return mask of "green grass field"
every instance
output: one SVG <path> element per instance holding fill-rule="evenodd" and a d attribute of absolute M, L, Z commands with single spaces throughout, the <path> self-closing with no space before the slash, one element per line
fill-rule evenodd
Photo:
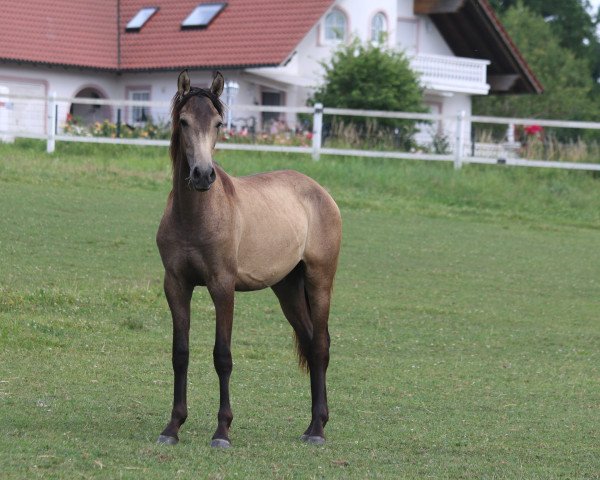
<path fill-rule="evenodd" d="M 237 175 L 278 168 L 295 168 L 312 176 L 329 189 L 343 210 L 344 240 L 330 323 L 332 345 L 329 377 L 330 420 L 325 447 L 306 446 L 297 439 L 310 420 L 309 380 L 296 366 L 291 331 L 271 291 L 237 294 L 233 342 L 234 370 L 231 383 L 233 412 L 232 449 L 217 452 L 209 447 L 218 409 L 218 383 L 212 364 L 214 311 L 206 292 L 198 288 L 193 300 L 189 401 L 190 415 L 175 448 L 154 444 L 171 411 L 170 317 L 162 289 L 162 266 L 153 240 L 171 182 L 166 149 L 59 144 L 54 156 L 46 156 L 43 143 L 21 141 L 14 145 L 0 145 L 0 478 L 8 478 L 373 478 L 600 478 L 600 178 L 587 173 L 468 166 L 456 173 L 450 165 L 330 157 L 317 163 L 304 156 L 220 152 L 217 158 L 227 171 Z"/>

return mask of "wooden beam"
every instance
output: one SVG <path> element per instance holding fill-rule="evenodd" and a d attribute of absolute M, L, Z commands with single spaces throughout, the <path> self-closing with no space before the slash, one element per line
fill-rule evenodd
<path fill-rule="evenodd" d="M 436 14 L 455 13 L 462 7 L 466 0 L 414 0 L 414 14 L 425 15 Z"/>

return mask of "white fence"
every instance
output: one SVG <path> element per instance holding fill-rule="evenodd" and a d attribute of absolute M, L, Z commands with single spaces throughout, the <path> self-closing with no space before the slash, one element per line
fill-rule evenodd
<path fill-rule="evenodd" d="M 274 145 L 228 142 L 219 142 L 216 148 L 226 150 L 286 152 L 310 154 L 316 161 L 323 155 L 352 156 L 452 162 L 457 170 L 464 164 L 492 164 L 600 171 L 600 157 L 597 163 L 590 163 L 521 158 L 519 154 L 519 144 L 515 142 L 510 133 L 515 125 L 523 127 L 533 125 L 563 129 L 600 130 L 600 123 L 533 119 L 488 117 L 467 115 L 463 112 L 455 116 L 420 113 L 354 110 L 324 107 L 319 104 L 314 107 L 296 107 L 241 105 L 233 105 L 234 117 L 247 122 L 248 118 L 256 120 L 261 115 L 275 113 L 286 119 L 295 119 L 299 113 L 312 118 L 312 129 L 304 145 L 298 146 L 283 144 Z M 92 111 L 102 110 L 106 115 L 105 106 L 111 107 L 109 120 L 120 123 L 124 129 L 132 109 L 147 109 L 154 117 L 166 119 L 170 108 L 170 102 L 68 98 L 13 95 L 5 90 L 0 90 L 0 141 L 10 141 L 16 137 L 46 139 L 48 153 L 54 152 L 56 142 L 83 142 L 153 146 L 168 146 L 169 141 L 165 139 L 131 138 L 94 136 L 88 134 L 70 135 L 64 127 L 67 115 L 74 105 L 88 105 Z M 388 119 L 401 119 L 418 121 L 423 129 L 426 121 L 430 125 L 438 125 L 437 130 L 443 132 L 448 144 L 445 152 L 435 153 L 431 145 L 409 151 L 391 150 L 369 150 L 346 148 L 331 148 L 323 137 L 324 119 L 331 115 Z M 474 124 L 503 125 L 508 132 L 504 141 L 486 144 L 472 140 L 471 133 Z"/>

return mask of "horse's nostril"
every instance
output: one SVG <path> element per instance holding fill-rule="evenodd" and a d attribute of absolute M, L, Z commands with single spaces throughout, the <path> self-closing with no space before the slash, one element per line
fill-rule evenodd
<path fill-rule="evenodd" d="M 195 166 L 192 170 L 192 176 L 194 179 L 198 179 L 200 176 L 200 171 L 199 167 Z"/>
<path fill-rule="evenodd" d="M 216 178 L 216 173 L 214 168 L 212 168 L 209 176 L 209 180 L 212 182 L 214 182 Z"/>

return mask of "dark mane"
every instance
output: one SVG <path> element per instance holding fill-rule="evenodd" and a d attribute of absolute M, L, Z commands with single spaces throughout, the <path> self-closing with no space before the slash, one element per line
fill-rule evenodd
<path fill-rule="evenodd" d="M 195 87 L 191 87 L 190 91 L 187 94 L 181 95 L 178 91 L 172 99 L 171 118 L 172 132 L 170 146 L 170 155 L 173 166 L 175 166 L 177 159 L 180 132 L 179 117 L 181 110 L 190 98 L 197 96 L 202 96 L 208 98 L 221 116 L 223 116 L 224 110 L 224 105 L 219 98 L 211 90 Z"/>

